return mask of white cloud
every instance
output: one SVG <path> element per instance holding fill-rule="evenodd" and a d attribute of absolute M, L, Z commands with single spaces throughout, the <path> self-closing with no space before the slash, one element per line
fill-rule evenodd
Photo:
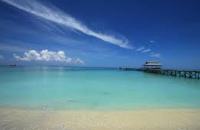
<path fill-rule="evenodd" d="M 141 53 L 144 54 L 148 54 L 148 56 L 156 58 L 160 58 L 161 54 L 159 53 L 154 52 L 151 48 L 147 48 L 147 47 L 142 46 L 138 48 L 137 47 L 136 51 Z M 155 43 L 155 41 L 154 41 L 150 41 L 148 42 Z"/>
<path fill-rule="evenodd" d="M 145 47 L 143 46 L 138 48 L 137 47 L 136 51 L 140 51 L 139 52 L 145 49 Z"/>
<path fill-rule="evenodd" d="M 155 53 L 153 52 L 149 55 L 152 57 L 156 58 L 160 58 L 161 54 L 160 56 L 160 53 Z"/>
<path fill-rule="evenodd" d="M 19 56 L 15 54 L 13 55 L 16 60 L 23 61 L 46 61 L 46 62 L 50 61 L 61 62 L 69 64 L 84 64 L 84 61 L 80 60 L 82 59 L 77 58 L 73 58 L 66 56 L 64 51 L 48 51 L 47 49 L 45 50 L 38 51 L 34 50 L 30 50 L 25 52 L 23 56 Z"/>
<path fill-rule="evenodd" d="M 84 64 L 84 61 L 79 58 L 76 58 L 74 61 L 75 64 Z"/>
<path fill-rule="evenodd" d="M 150 40 L 149 43 L 155 43 L 155 41 L 154 40 Z"/>
<path fill-rule="evenodd" d="M 19 9 L 34 15 L 47 20 L 58 24 L 63 25 L 70 28 L 83 33 L 87 35 L 95 37 L 104 41 L 120 47 L 128 49 L 132 49 L 132 46 L 130 46 L 128 40 L 125 38 L 120 37 L 116 37 L 112 35 L 105 34 L 100 32 L 97 32 L 91 29 L 76 19 L 69 15 L 65 13 L 54 7 L 48 7 L 43 4 L 40 3 L 35 0 L 2 0 L 2 1 Z"/>
<path fill-rule="evenodd" d="M 143 52 L 141 53 L 146 53 L 151 51 L 151 49 L 146 49 L 141 51 Z"/>

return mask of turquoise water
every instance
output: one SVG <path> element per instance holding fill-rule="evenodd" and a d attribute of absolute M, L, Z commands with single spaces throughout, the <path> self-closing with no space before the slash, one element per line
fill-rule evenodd
<path fill-rule="evenodd" d="M 51 109 L 123 109 L 146 108 L 169 108 L 173 107 L 178 108 L 200 108 L 200 80 L 179 78 L 150 74 L 134 71 L 121 71 L 112 69 L 110 70 L 80 69 L 63 67 L 18 67 L 14 68 L 4 67 L 0 67 L 0 106 L 3 107 L 41 108 L 45 107 Z"/>

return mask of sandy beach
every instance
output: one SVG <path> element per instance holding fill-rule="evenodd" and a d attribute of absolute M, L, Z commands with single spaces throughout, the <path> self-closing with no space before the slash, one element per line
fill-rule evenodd
<path fill-rule="evenodd" d="M 84 110 L 86 111 L 79 110 L 75 111 L 69 110 L 61 111 L 33 110 L 29 110 L 5 108 L 0 108 L 0 129 L 3 130 L 200 130 L 200 109 L 155 109 L 149 110 L 115 111 L 94 111 Z"/>

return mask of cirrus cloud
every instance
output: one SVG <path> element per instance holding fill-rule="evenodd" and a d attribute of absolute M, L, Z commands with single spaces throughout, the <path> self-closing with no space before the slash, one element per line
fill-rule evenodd
<path fill-rule="evenodd" d="M 151 49 L 147 48 L 149 49 L 142 50 L 142 53 L 146 53 L 151 51 Z"/>
<path fill-rule="evenodd" d="M 14 58 L 19 61 L 42 61 L 49 62 L 51 61 L 56 62 L 60 62 L 70 64 L 84 64 L 84 61 L 79 58 L 72 58 L 68 56 L 67 57 L 64 51 L 50 51 L 46 49 L 44 50 L 38 51 L 34 50 L 30 50 L 23 53 L 25 54 L 22 56 L 18 56 L 20 55 L 13 54 Z"/>
<path fill-rule="evenodd" d="M 120 47 L 123 48 L 129 49 L 133 49 L 133 48 L 129 43 L 129 42 L 126 38 L 122 37 L 117 37 L 113 35 L 105 34 L 107 33 L 102 33 L 99 31 L 97 31 L 93 30 L 78 20 L 64 12 L 54 7 L 49 7 L 35 0 L 31 1 L 32 0 L 0 0 L 12 6 L 31 14 L 41 18 L 45 20 L 50 21 L 57 24 L 62 25 L 66 27 L 70 28 L 76 31 L 80 32 L 89 36 L 91 36 L 104 41 Z"/>
<path fill-rule="evenodd" d="M 151 56 L 149 57 L 160 58 L 161 54 L 160 56 L 160 53 L 157 53 L 153 52 L 149 55 Z"/>
<path fill-rule="evenodd" d="M 145 47 L 143 46 L 138 48 L 135 50 L 139 52 L 145 49 Z"/>

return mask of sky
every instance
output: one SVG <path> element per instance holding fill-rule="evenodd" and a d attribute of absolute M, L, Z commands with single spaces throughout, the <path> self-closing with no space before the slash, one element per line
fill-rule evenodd
<path fill-rule="evenodd" d="M 59 0 L 0 0 L 0 64 L 35 65 L 59 65 L 82 66 L 107 67 L 117 67 L 121 66 L 134 67 L 140 67 L 146 61 L 160 61 L 164 68 L 193 69 L 200 69 L 200 0 L 122 0 Z"/>

